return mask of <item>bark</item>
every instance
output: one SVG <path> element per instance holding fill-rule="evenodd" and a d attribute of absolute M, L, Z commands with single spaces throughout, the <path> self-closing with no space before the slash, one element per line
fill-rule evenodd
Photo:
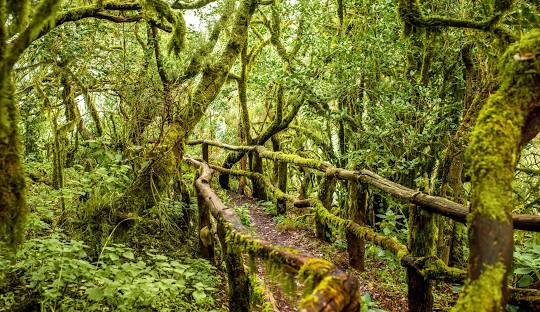
<path fill-rule="evenodd" d="M 336 183 L 336 179 L 331 176 L 325 176 L 319 187 L 319 191 L 318 198 L 326 209 L 329 211 L 332 209 L 333 195 L 335 191 Z M 330 241 L 331 233 L 327 223 L 322 221 L 319 215 L 316 219 L 316 223 L 315 228 L 317 237 L 322 240 L 326 241 Z"/>
<path fill-rule="evenodd" d="M 0 116 L 2 116 L 2 121 L 0 121 L 0 170 L 2 174 L 0 177 L 0 236 L 3 242 L 14 247 L 22 242 L 24 235 L 24 230 L 23 226 L 28 212 L 24 197 L 25 179 L 22 165 L 20 157 L 21 151 L 20 140 L 18 130 L 18 112 L 14 100 L 14 89 L 10 70 L 1 65 L 0 70 Z"/>
<path fill-rule="evenodd" d="M 527 118 L 540 100 L 540 61 L 536 56 L 540 54 L 540 30 L 532 31 L 515 44 L 511 45 L 500 59 L 501 69 L 500 73 L 502 83 L 500 89 L 491 96 L 481 111 L 472 135 L 468 152 L 471 158 L 472 190 L 470 225 L 470 242 L 469 279 L 453 311 L 502 311 L 507 303 L 507 275 L 511 265 L 513 248 L 512 218 L 510 214 L 512 210 L 512 184 L 517 161 L 520 155 L 523 132 L 527 127 Z M 478 293 L 483 293 L 482 298 L 478 298 Z"/>
<path fill-rule="evenodd" d="M 416 257 L 428 257 L 432 255 L 434 251 L 434 228 L 433 217 L 431 213 L 420 209 L 414 205 L 410 205 L 409 226 L 409 240 L 408 244 L 411 256 Z M 424 277 L 411 267 L 407 267 L 408 291 L 408 297 L 409 311 L 427 312 L 431 312 L 433 308 L 432 281 L 428 278 Z"/>
<path fill-rule="evenodd" d="M 267 197 L 264 185 L 257 179 L 252 179 L 252 191 L 253 197 L 262 200 L 266 200 Z M 257 152 L 250 152 L 250 158 L 251 170 L 256 173 L 263 174 L 263 164 L 262 159 Z"/>
<path fill-rule="evenodd" d="M 358 183 L 350 183 L 349 194 L 349 206 L 347 219 L 363 226 L 367 224 L 367 188 L 365 185 Z M 365 242 L 363 239 L 359 239 L 347 230 L 346 235 L 347 244 L 348 248 L 349 262 L 351 266 L 359 271 L 365 271 Z"/>
<path fill-rule="evenodd" d="M 0 240 L 13 248 L 22 242 L 24 235 L 24 224 L 28 211 L 24 197 L 25 187 L 25 180 L 23 167 L 21 163 L 21 143 L 18 126 L 19 113 L 14 101 L 15 91 L 12 78 L 13 68 L 22 53 L 36 38 L 36 34 L 41 31 L 49 17 L 53 15 L 58 7 L 60 1 L 56 0 L 43 1 L 36 9 L 34 17 L 16 39 L 9 41 L 7 28 L 12 24 L 8 19 L 5 0 L 0 3 L 0 124 L 0 170 L 2 174 L 0 178 Z"/>

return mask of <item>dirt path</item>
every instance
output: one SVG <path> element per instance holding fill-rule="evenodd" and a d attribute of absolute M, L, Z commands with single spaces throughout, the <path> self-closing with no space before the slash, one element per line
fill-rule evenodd
<path fill-rule="evenodd" d="M 338 249 L 316 238 L 313 232 L 301 229 L 287 230 L 280 230 L 272 216 L 264 212 L 264 208 L 260 205 L 252 198 L 240 195 L 230 192 L 228 195 L 234 205 L 238 206 L 247 205 L 249 208 L 251 222 L 257 237 L 273 243 L 274 244 L 280 246 L 292 247 L 301 250 L 307 254 L 312 256 L 322 258 L 331 261 L 341 269 L 355 275 L 360 280 L 360 293 L 370 293 L 374 301 L 378 301 L 377 306 L 388 311 L 406 311 L 406 293 L 399 290 L 388 290 L 383 287 L 385 283 L 376 280 L 381 278 L 375 274 L 366 273 L 370 280 L 365 280 L 364 276 L 353 270 L 348 270 L 348 257 L 346 251 Z M 284 294 L 280 291 L 278 287 L 272 287 L 272 291 L 278 290 L 274 295 L 279 307 L 281 311 L 296 311 L 295 304 L 291 309 L 291 304 Z M 373 262 L 367 259 L 366 266 L 373 269 L 386 264 L 383 262 Z"/>

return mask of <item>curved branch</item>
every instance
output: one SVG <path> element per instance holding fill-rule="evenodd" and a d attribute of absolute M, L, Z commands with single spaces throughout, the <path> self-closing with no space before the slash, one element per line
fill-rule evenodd
<path fill-rule="evenodd" d="M 217 1 L 215 0 L 201 0 L 189 2 L 181 1 L 177 0 L 171 7 L 174 9 L 188 10 L 193 9 L 198 9 L 203 7 L 211 3 Z"/>

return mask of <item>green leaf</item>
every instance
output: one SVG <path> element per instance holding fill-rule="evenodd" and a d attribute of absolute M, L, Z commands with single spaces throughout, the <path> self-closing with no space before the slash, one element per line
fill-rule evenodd
<path fill-rule="evenodd" d="M 134 255 L 132 251 L 127 251 L 123 253 L 122 256 L 128 259 L 133 260 L 134 260 Z"/>
<path fill-rule="evenodd" d="M 207 297 L 207 296 L 205 292 L 200 290 L 197 290 L 192 293 L 193 297 L 197 303 L 199 303 Z"/>
<path fill-rule="evenodd" d="M 533 283 L 533 279 L 532 277 L 528 275 L 524 275 L 519 279 L 518 284 L 517 282 L 518 287 L 526 287 L 532 284 Z"/>
<path fill-rule="evenodd" d="M 100 301 L 104 298 L 104 294 L 103 289 L 99 288 L 91 288 L 86 290 L 86 293 L 88 297 L 88 299 L 95 301 Z"/>
<path fill-rule="evenodd" d="M 111 253 L 107 255 L 110 257 L 109 258 L 113 261 L 115 261 L 119 260 L 119 256 L 117 254 Z"/>
<path fill-rule="evenodd" d="M 530 274 L 532 271 L 532 269 L 528 268 L 518 268 L 514 270 L 514 274 L 522 275 L 526 274 Z"/>

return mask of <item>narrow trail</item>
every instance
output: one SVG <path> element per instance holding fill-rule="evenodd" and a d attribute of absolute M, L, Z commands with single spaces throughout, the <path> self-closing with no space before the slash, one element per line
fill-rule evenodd
<path fill-rule="evenodd" d="M 255 236 L 270 242 L 275 245 L 295 248 L 304 252 L 309 255 L 331 261 L 341 269 L 355 275 L 360 283 L 360 293 L 369 293 L 378 306 L 386 311 L 407 311 L 407 298 L 406 289 L 387 289 L 388 276 L 382 277 L 376 271 L 387 263 L 370 258 L 366 258 L 366 264 L 367 272 L 362 273 L 349 269 L 347 252 L 332 246 L 318 239 L 312 231 L 301 229 L 281 229 L 271 215 L 264 211 L 264 207 L 257 203 L 256 199 L 231 192 L 226 192 L 231 204 L 238 207 L 247 206 L 249 210 L 251 221 Z M 282 312 L 296 311 L 296 303 L 292 302 L 279 287 L 273 287 L 271 282 L 270 287 L 279 308 Z M 395 274 L 393 278 L 398 279 Z"/>

